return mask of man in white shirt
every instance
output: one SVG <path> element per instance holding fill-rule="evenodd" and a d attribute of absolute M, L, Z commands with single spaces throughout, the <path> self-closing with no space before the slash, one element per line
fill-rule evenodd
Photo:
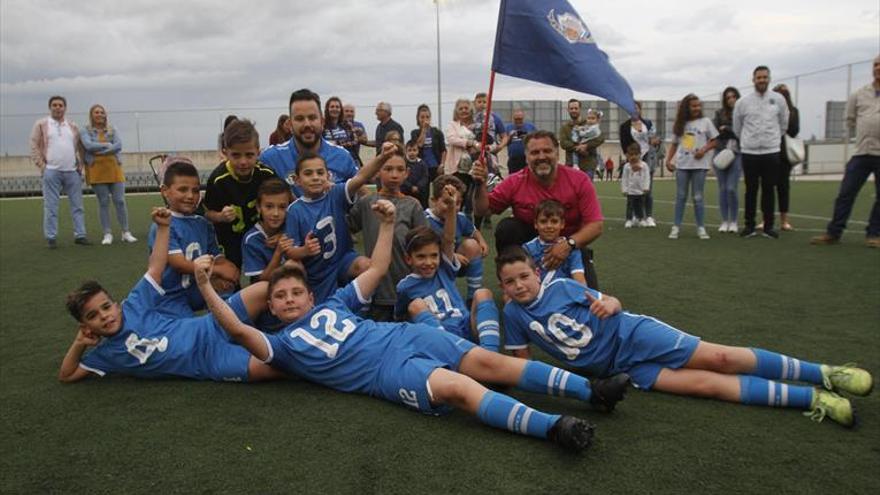
<path fill-rule="evenodd" d="M 79 131 L 76 124 L 65 119 L 66 101 L 63 96 L 52 96 L 49 100 L 50 116 L 38 120 L 33 127 L 30 138 L 31 144 L 31 158 L 42 175 L 43 211 L 43 224 L 44 234 L 50 249 L 57 248 L 58 212 L 59 202 L 62 192 L 68 196 L 74 229 L 75 243 L 81 245 L 91 245 L 86 236 L 82 192 L 82 179 L 83 163 L 80 151 Z"/>

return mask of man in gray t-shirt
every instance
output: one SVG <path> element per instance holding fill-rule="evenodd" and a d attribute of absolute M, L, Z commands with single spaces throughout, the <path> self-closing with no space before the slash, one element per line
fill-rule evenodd
<path fill-rule="evenodd" d="M 781 172 L 781 165 L 779 156 L 782 134 L 786 131 L 788 123 L 788 107 L 783 97 L 775 92 L 768 91 L 770 80 L 770 70 L 765 66 L 759 66 L 753 70 L 753 81 L 755 92 L 738 100 L 734 108 L 733 117 L 734 132 L 739 138 L 746 189 L 745 194 L 745 208 L 744 229 L 739 233 L 743 237 L 756 237 L 755 220 L 758 188 L 761 190 L 761 205 L 764 224 L 762 236 L 773 239 L 778 238 L 778 234 L 774 229 L 774 215 L 775 201 L 773 190 Z"/>

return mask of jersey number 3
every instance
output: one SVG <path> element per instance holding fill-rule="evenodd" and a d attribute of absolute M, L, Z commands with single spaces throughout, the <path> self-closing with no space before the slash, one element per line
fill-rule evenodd
<path fill-rule="evenodd" d="M 323 328 L 324 334 L 337 342 L 331 344 L 315 336 L 310 332 L 302 328 L 298 328 L 290 332 L 291 338 L 301 338 L 308 344 L 317 348 L 325 354 L 330 359 L 335 359 L 340 343 L 345 341 L 348 337 L 356 328 L 355 324 L 349 319 L 343 319 L 341 322 L 341 328 L 337 328 L 337 314 L 331 310 L 325 308 L 314 314 L 310 320 L 310 328 L 314 331 Z"/>

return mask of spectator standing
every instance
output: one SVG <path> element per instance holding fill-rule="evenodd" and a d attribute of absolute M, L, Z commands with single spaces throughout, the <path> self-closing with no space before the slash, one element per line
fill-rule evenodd
<path fill-rule="evenodd" d="M 276 128 L 270 135 L 269 141 L 269 145 L 281 144 L 288 141 L 292 137 L 290 121 L 290 118 L 288 114 L 281 114 L 278 118 Z"/>
<path fill-rule="evenodd" d="M 647 227 L 644 205 L 644 197 L 650 188 L 650 178 L 647 164 L 641 160 L 640 153 L 641 151 L 637 143 L 630 143 L 626 153 L 627 161 L 625 165 L 621 182 L 621 189 L 627 200 L 627 216 L 624 226 L 625 228 L 638 227 Z"/>
<path fill-rule="evenodd" d="M 419 156 L 427 168 L 428 172 L 428 183 L 431 184 L 438 174 L 438 168 L 445 160 L 447 150 L 446 149 L 445 137 L 442 131 L 431 125 L 431 111 L 427 104 L 421 104 L 417 109 L 417 122 L 418 128 L 411 130 L 411 140 L 415 141 L 419 149 Z"/>
<path fill-rule="evenodd" d="M 737 137 L 733 129 L 733 112 L 736 101 L 741 97 L 737 88 L 731 86 L 724 89 L 721 96 L 722 107 L 716 111 L 713 122 L 719 134 L 716 140 L 716 154 L 726 149 L 734 153 L 734 159 L 726 169 L 720 169 L 713 164 L 719 191 L 719 207 L 722 221 L 718 231 L 723 233 L 727 232 L 735 234 L 738 230 L 737 222 L 738 214 L 738 188 L 742 167 L 740 150 Z"/>
<path fill-rule="evenodd" d="M 599 123 L 602 116 L 601 112 L 591 108 L 587 112 L 584 125 L 576 125 L 572 127 L 572 134 L 571 139 L 575 144 L 575 150 L 573 160 L 575 165 L 592 179 L 597 163 L 602 161 L 599 151 L 599 147 L 604 143 L 605 138 L 602 134 Z"/>
<path fill-rule="evenodd" d="M 785 84 L 779 84 L 773 88 L 773 91 L 780 94 L 784 99 L 789 112 L 788 123 L 785 133 L 780 142 L 780 151 L 779 155 L 780 167 L 780 172 L 776 186 L 779 204 L 780 220 L 780 229 L 784 231 L 791 231 L 793 228 L 789 221 L 788 215 L 790 204 L 790 176 L 793 165 L 788 158 L 785 145 L 785 134 L 792 138 L 798 137 L 799 129 L 799 112 L 792 102 L 789 90 Z M 762 224 L 759 228 L 763 228 Z"/>
<path fill-rule="evenodd" d="M 344 146 L 349 152 L 359 168 L 363 165 L 359 155 L 360 151 L 360 147 L 368 142 L 364 125 L 360 122 L 355 120 L 355 109 L 354 105 L 348 104 L 343 104 L 343 117 L 351 129 L 354 139 L 348 145 Z"/>
<path fill-rule="evenodd" d="M 445 135 L 447 151 L 442 173 L 453 174 L 458 171 L 459 163 L 463 157 L 478 153 L 476 138 L 473 129 L 474 110 L 471 101 L 461 97 L 455 103 L 452 120 L 446 129 Z"/>
<path fill-rule="evenodd" d="M 579 100 L 572 98 L 567 102 L 567 108 L 570 118 L 570 120 L 563 123 L 558 132 L 558 141 L 560 146 L 565 152 L 565 165 L 572 167 L 576 164 L 574 155 L 576 144 L 572 139 L 572 133 L 573 127 L 586 125 L 585 119 L 581 117 L 581 104 Z"/>
<path fill-rule="evenodd" d="M 563 204 L 565 211 L 565 226 L 558 242 L 548 249 L 544 259 L 544 266 L 553 270 L 566 260 L 573 249 L 580 249 L 583 255 L 587 284 L 595 289 L 598 285 L 595 271 L 592 266 L 592 252 L 587 246 L 601 235 L 604 223 L 600 205 L 592 182 L 587 175 L 575 168 L 559 165 L 559 142 L 554 134 L 548 131 L 538 130 L 526 136 L 524 143 L 526 151 L 527 168 L 509 176 L 502 181 L 489 193 L 486 186 L 487 172 L 485 164 L 476 161 L 472 174 L 478 183 L 475 205 L 475 213 L 500 213 L 508 207 L 512 207 L 512 216 L 499 221 L 495 231 L 496 252 L 503 252 L 504 248 L 511 245 L 521 245 L 536 237 L 535 222 L 535 208 L 543 199 L 554 199 Z"/>
<path fill-rule="evenodd" d="M 701 102 L 695 94 L 688 94 L 680 102 L 673 127 L 673 141 L 668 151 L 667 162 L 668 171 L 675 173 L 677 187 L 675 204 L 674 223 L 667 238 L 678 239 L 689 188 L 692 192 L 698 237 L 703 240 L 710 239 L 704 224 L 704 203 L 703 194 L 706 175 L 713 155 L 710 151 L 714 148 L 718 133 L 711 121 L 703 115 Z"/>
<path fill-rule="evenodd" d="M 354 141 L 354 134 L 349 123 L 343 118 L 343 105 L 341 99 L 335 96 L 332 96 L 325 102 L 324 115 L 323 138 L 330 143 L 348 149 Z"/>
<path fill-rule="evenodd" d="M 648 164 L 650 183 L 649 191 L 644 197 L 644 202 L 646 218 L 645 222 L 647 227 L 656 227 L 656 222 L 653 216 L 653 197 L 652 193 L 653 183 L 653 177 L 658 165 L 659 156 L 663 153 L 660 149 L 662 145 L 661 139 L 656 135 L 652 121 L 642 117 L 642 102 L 635 102 L 635 113 L 631 115 L 630 119 L 622 123 L 619 128 L 619 137 L 622 151 L 625 155 L 628 146 L 634 142 L 639 144 L 641 155 L 641 160 Z M 621 160 L 621 175 L 624 165 Z"/>
<path fill-rule="evenodd" d="M 743 237 L 753 237 L 757 235 L 755 220 L 758 190 L 761 190 L 761 207 L 764 221 L 763 230 L 763 237 L 774 239 L 778 238 L 778 234 L 774 228 L 774 187 L 779 176 L 780 164 L 779 154 L 782 137 L 788 125 L 788 109 L 781 95 L 768 91 L 770 80 L 770 69 L 765 66 L 757 66 L 753 72 L 754 92 L 738 100 L 735 104 L 733 118 L 734 133 L 739 137 L 745 181 L 745 226 L 739 234 Z"/>
<path fill-rule="evenodd" d="M 125 199 L 125 182 L 120 155 L 123 146 L 118 131 L 109 124 L 105 108 L 97 103 L 89 109 L 89 124 L 80 131 L 80 139 L 84 149 L 85 173 L 86 180 L 96 194 L 99 206 L 99 219 L 104 233 L 101 245 L 112 245 L 113 238 L 110 217 L 110 208 L 111 198 L 114 205 L 118 222 L 122 230 L 121 241 L 130 243 L 138 241 L 129 230 L 127 207 Z"/>
<path fill-rule="evenodd" d="M 372 144 L 377 150 L 377 155 L 386 139 L 385 137 L 388 132 L 392 130 L 397 131 L 402 138 L 404 131 L 401 125 L 392 118 L 392 108 L 390 103 L 382 101 L 377 104 L 375 112 L 376 117 L 379 123 L 375 130 L 375 140 Z"/>
<path fill-rule="evenodd" d="M 508 174 L 512 174 L 526 167 L 526 163 L 524 143 L 525 136 L 538 129 L 531 122 L 525 121 L 524 111 L 520 108 L 514 108 L 512 116 L 512 122 L 506 125 L 506 130 L 509 137 L 508 150 L 508 161 L 507 166 L 508 170 Z"/>
<path fill-rule="evenodd" d="M 493 161 L 490 170 L 500 176 L 500 163 L 497 155 L 506 147 L 509 141 L 505 126 L 503 121 L 497 113 L 493 112 L 489 115 L 486 145 L 489 158 Z M 482 143 L 482 136 L 484 121 L 486 117 L 485 113 L 487 108 L 488 102 L 486 93 L 479 92 L 474 96 L 474 120 L 473 131 L 476 137 L 478 143 Z"/>
<path fill-rule="evenodd" d="M 838 194 L 835 200 L 833 215 L 823 235 L 811 238 L 811 243 L 821 245 L 835 244 L 839 242 L 859 191 L 873 172 L 875 183 L 874 203 L 870 214 L 865 241 L 866 246 L 880 249 L 880 55 L 873 60 L 873 82 L 864 86 L 849 96 L 846 109 L 847 126 L 850 131 L 854 128 L 856 137 L 856 148 L 852 158 L 848 161 Z"/>
<path fill-rule="evenodd" d="M 73 243 L 81 245 L 91 245 L 86 233 L 82 193 L 82 179 L 83 163 L 81 157 L 82 149 L 79 130 L 75 123 L 65 119 L 66 107 L 66 99 L 61 96 L 51 96 L 48 103 L 50 115 L 37 121 L 34 125 L 30 135 L 31 159 L 40 172 L 42 179 L 43 209 L 43 230 L 49 249 L 57 248 L 58 211 L 61 193 L 67 194 L 69 200 L 75 238 Z"/>

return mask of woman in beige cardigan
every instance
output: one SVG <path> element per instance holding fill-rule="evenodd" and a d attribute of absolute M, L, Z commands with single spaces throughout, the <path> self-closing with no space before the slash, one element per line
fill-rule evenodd
<path fill-rule="evenodd" d="M 472 130 L 474 110 L 471 101 L 460 97 L 455 103 L 452 122 L 447 126 L 445 133 L 447 152 L 441 173 L 450 174 L 457 172 L 459 162 L 463 156 L 474 154 L 479 150 L 475 135 Z"/>

